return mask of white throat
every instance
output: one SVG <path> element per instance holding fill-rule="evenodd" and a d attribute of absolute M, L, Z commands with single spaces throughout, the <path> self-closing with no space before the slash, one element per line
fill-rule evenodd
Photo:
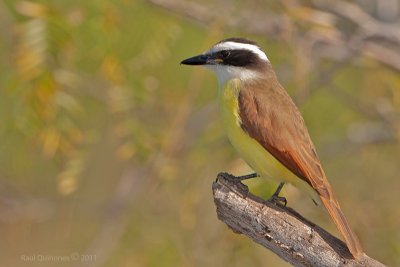
<path fill-rule="evenodd" d="M 218 80 L 219 86 L 223 86 L 224 84 L 230 80 L 235 79 L 239 79 L 243 81 L 247 81 L 249 80 L 256 79 L 260 74 L 258 71 L 254 70 L 250 70 L 243 67 L 230 66 L 222 65 L 205 65 L 208 69 L 212 70 L 216 75 Z"/>

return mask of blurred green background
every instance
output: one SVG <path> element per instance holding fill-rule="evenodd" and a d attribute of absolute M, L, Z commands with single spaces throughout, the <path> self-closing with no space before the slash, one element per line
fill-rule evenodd
<path fill-rule="evenodd" d="M 215 76 L 203 69 L 178 65 L 182 59 L 202 52 L 222 38 L 240 36 L 256 40 L 265 50 L 281 81 L 302 111 L 322 162 L 344 210 L 369 255 L 391 266 L 400 266 L 400 178 L 400 64 L 399 1 L 363 1 L 362 8 L 355 3 L 336 1 L 192 1 L 164 0 L 24 1 L 4 0 L 0 5 L 0 266 L 288 266 L 277 257 L 243 236 L 235 234 L 217 219 L 211 189 L 212 182 L 220 170 L 242 175 L 250 171 L 231 147 L 224 134 L 215 100 L 217 84 Z M 307 196 L 287 185 L 283 192 L 291 206 L 308 218 L 337 235 L 336 229 L 324 212 L 314 206 Z M 248 182 L 252 191 L 267 198 L 274 186 L 260 179 Z"/>

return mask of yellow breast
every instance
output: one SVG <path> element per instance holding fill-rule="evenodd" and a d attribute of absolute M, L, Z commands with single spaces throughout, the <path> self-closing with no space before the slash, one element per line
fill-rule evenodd
<path fill-rule="evenodd" d="M 223 121 L 228 137 L 234 148 L 238 151 L 241 156 L 252 169 L 261 176 L 276 179 L 274 180 L 293 183 L 297 185 L 302 181 L 292 173 L 277 160 L 261 145 L 254 139 L 249 136 L 241 127 L 241 121 L 239 113 L 238 96 L 239 93 L 243 84 L 239 79 L 234 79 L 227 82 L 226 85 L 222 86 L 219 91 L 219 102 Z"/>

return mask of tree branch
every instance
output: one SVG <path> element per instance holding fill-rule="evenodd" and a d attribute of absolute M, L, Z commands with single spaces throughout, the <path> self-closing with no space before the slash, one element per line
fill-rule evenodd
<path fill-rule="evenodd" d="M 261 199 L 249 193 L 247 186 L 232 179 L 231 176 L 225 173 L 220 173 L 213 185 L 214 200 L 217 210 L 218 218 L 226 224 L 236 233 L 242 233 L 249 237 L 255 242 L 267 248 L 276 254 L 284 260 L 296 266 L 384 266 L 383 264 L 371 258 L 364 254 L 361 259 L 357 260 L 353 259 L 344 242 L 336 238 L 320 227 L 307 220 L 291 208 L 281 206 Z"/>

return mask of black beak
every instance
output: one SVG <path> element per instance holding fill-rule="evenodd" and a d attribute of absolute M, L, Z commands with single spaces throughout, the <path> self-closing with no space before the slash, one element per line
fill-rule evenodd
<path fill-rule="evenodd" d="M 203 54 L 201 55 L 195 56 L 184 60 L 180 63 L 182 64 L 189 65 L 204 65 L 210 63 L 207 61 L 211 58 L 208 56 Z"/>

